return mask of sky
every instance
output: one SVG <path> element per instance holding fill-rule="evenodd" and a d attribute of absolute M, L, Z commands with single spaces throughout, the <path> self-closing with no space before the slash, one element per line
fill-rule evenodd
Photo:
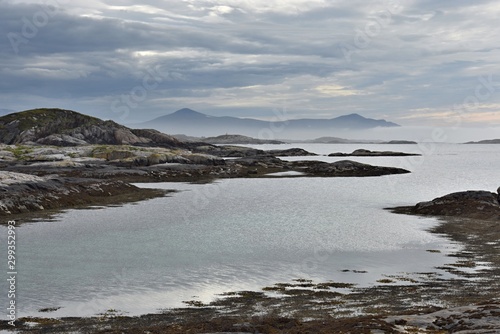
<path fill-rule="evenodd" d="M 273 119 L 278 114 L 287 118 L 331 118 L 356 112 L 366 117 L 388 120 L 409 127 L 456 127 L 477 129 L 500 126 L 500 24 L 500 5 L 499 1 L 428 0 L 410 1 L 307 0 L 153 0 L 141 2 L 128 0 L 56 0 L 34 1 L 0 0 L 0 108 L 18 111 L 40 107 L 54 107 L 70 109 L 127 124 L 151 119 L 187 107 L 210 115 Z"/>

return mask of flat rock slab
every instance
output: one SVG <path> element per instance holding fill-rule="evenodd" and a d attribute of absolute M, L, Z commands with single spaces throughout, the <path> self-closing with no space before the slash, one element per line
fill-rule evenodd
<path fill-rule="evenodd" d="M 348 160 L 343 160 L 332 163 L 318 162 L 311 162 L 311 166 L 305 168 L 305 172 L 314 176 L 335 177 L 355 177 L 378 176 L 397 174 L 403 174 L 410 173 L 410 171 L 401 168 L 376 166 Z"/>
<path fill-rule="evenodd" d="M 20 173 L 0 171 L 0 216 L 9 216 L 19 214 L 25 214 L 42 211 L 67 209 L 81 206 L 114 204 L 124 202 L 131 202 L 164 195 L 166 191 L 151 189 L 142 189 L 121 181 L 88 179 L 82 178 L 47 177 L 41 177 Z"/>

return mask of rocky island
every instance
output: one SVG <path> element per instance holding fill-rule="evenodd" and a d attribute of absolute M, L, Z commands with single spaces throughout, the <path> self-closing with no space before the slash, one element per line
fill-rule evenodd
<path fill-rule="evenodd" d="M 315 161 L 288 161 L 277 158 L 288 156 L 312 156 L 316 155 L 301 149 L 276 150 L 268 151 L 233 145 L 218 146 L 204 142 L 184 142 L 155 130 L 147 129 L 132 129 L 111 121 L 105 121 L 69 110 L 55 109 L 36 109 L 7 115 L 0 118 L 0 215 L 10 215 L 57 209 L 65 209 L 85 205 L 100 205 L 145 199 L 165 194 L 160 191 L 134 187 L 130 182 L 184 181 L 189 182 L 231 177 L 267 177 L 270 173 L 296 171 L 298 176 L 340 177 L 349 176 L 375 176 L 410 173 L 405 169 L 375 166 L 349 161 L 330 163 Z"/>
<path fill-rule="evenodd" d="M 487 140 L 473 141 L 467 142 L 464 144 L 500 144 L 500 139 L 489 139 L 491 140 Z"/>
<path fill-rule="evenodd" d="M 365 149 L 359 149 L 355 150 L 351 153 L 340 153 L 342 152 L 332 153 L 327 156 L 334 157 L 347 157 L 351 156 L 360 157 L 372 157 L 401 156 L 420 156 L 420 154 L 389 151 L 373 151 Z"/>

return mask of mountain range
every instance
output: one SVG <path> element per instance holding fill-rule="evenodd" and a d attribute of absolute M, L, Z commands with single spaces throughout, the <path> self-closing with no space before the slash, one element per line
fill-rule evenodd
<path fill-rule="evenodd" d="M 210 116 L 193 110 L 188 108 L 183 108 L 173 113 L 156 118 L 150 121 L 138 124 L 134 124 L 135 127 L 146 128 L 152 128 L 167 133 L 182 133 L 187 135 L 202 136 L 214 136 L 223 133 L 237 133 L 243 135 L 260 138 L 264 137 L 271 132 L 284 135 L 284 132 L 295 132 L 306 131 L 312 133 L 328 133 L 335 130 L 361 130 L 370 129 L 378 127 L 398 127 L 401 125 L 383 120 L 378 120 L 364 117 L 358 114 L 351 114 L 329 119 L 296 119 L 290 120 L 268 121 L 246 118 L 240 118 L 228 116 Z"/>

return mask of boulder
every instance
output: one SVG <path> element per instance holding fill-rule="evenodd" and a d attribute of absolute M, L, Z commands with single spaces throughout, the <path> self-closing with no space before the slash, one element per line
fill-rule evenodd
<path fill-rule="evenodd" d="M 460 217 L 490 220 L 500 220 L 500 196 L 498 193 L 500 190 L 499 188 L 496 193 L 479 190 L 472 190 L 452 193 L 441 197 L 436 198 L 430 201 L 420 202 L 414 206 L 393 208 L 392 210 L 397 213 L 402 213 L 423 215 L 444 216 Z"/>
<path fill-rule="evenodd" d="M 455 216 L 472 217 L 487 217 L 500 214 L 500 207 L 498 194 L 486 191 L 466 191 L 453 193 L 425 202 L 421 202 L 416 205 L 414 209 L 415 213 L 429 215 Z"/>

